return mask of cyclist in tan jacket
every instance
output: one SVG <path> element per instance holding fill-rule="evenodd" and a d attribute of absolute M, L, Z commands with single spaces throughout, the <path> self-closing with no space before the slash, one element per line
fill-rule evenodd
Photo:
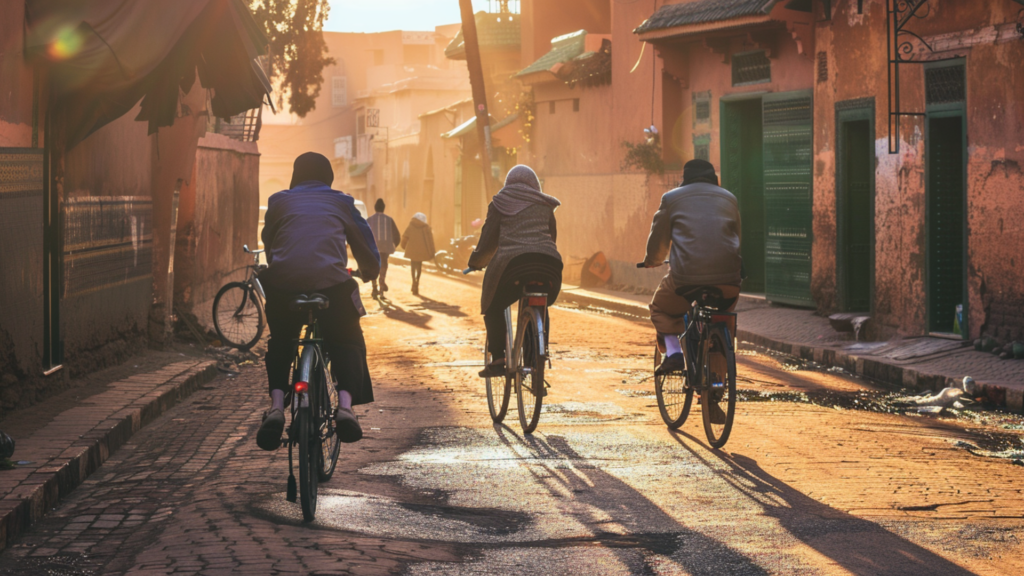
<path fill-rule="evenodd" d="M 657 289 L 650 304 L 651 320 L 658 333 L 659 344 L 664 344 L 666 358 L 658 369 L 659 374 L 681 370 L 686 366 L 678 337 L 685 332 L 684 315 L 690 311 L 693 292 L 702 287 L 716 287 L 721 291 L 726 309 L 733 310 L 739 295 L 741 280 L 741 222 L 737 199 L 732 193 L 718 186 L 718 179 L 713 166 L 705 160 L 692 160 L 686 163 L 681 186 L 665 194 L 653 220 L 643 265 L 649 268 L 660 266 L 669 257 L 670 270 Z M 730 325 L 730 332 L 734 335 L 735 327 Z"/>

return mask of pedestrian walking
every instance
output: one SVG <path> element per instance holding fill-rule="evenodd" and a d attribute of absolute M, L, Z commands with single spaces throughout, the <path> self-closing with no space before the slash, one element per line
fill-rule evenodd
<path fill-rule="evenodd" d="M 412 294 L 418 295 L 419 282 L 422 271 L 422 261 L 431 260 L 435 257 L 436 252 L 431 229 L 427 221 L 426 214 L 416 212 L 401 239 L 401 246 L 405 251 L 405 256 L 411 261 L 412 283 Z"/>
<path fill-rule="evenodd" d="M 396 251 L 396 244 L 401 238 L 401 233 L 393 218 L 385 214 L 385 203 L 383 199 L 377 199 L 374 205 L 375 213 L 367 219 L 377 245 L 380 258 L 379 289 L 377 279 L 372 282 L 372 296 L 376 298 L 389 290 L 386 282 L 386 276 L 388 269 L 388 257 Z"/>
<path fill-rule="evenodd" d="M 488 209 L 478 245 L 469 260 L 469 268 L 477 270 L 486 268 L 481 295 L 481 308 L 488 337 L 488 347 L 493 361 L 479 373 L 481 377 L 500 377 L 505 375 L 506 349 L 506 325 L 504 310 L 522 296 L 523 286 L 530 282 L 539 282 L 547 285 L 548 305 L 554 304 L 560 290 L 563 264 L 556 245 L 557 229 L 554 211 L 560 204 L 559 200 L 542 192 L 538 177 L 532 169 L 524 165 L 517 165 L 509 171 L 504 186 L 493 199 Z"/>

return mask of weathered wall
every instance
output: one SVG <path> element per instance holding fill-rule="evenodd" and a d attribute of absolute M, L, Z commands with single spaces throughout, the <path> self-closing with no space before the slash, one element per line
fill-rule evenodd
<path fill-rule="evenodd" d="M 228 281 L 244 279 L 247 273 L 246 266 L 252 263 L 252 256 L 243 252 L 243 243 L 255 250 L 259 207 L 259 155 L 256 143 L 236 141 L 219 134 L 208 134 L 199 140 L 193 180 L 181 190 L 179 200 L 175 254 L 174 301 L 176 309 L 193 313 L 202 321 L 210 322 L 212 301 L 220 287 Z"/>
<path fill-rule="evenodd" d="M 817 12 L 816 51 L 827 53 L 828 79 L 815 85 L 815 231 L 813 293 L 822 311 L 835 310 L 836 264 L 835 103 L 858 98 L 875 98 L 876 142 L 874 337 L 887 337 L 894 334 L 921 334 L 927 331 L 926 288 L 926 205 L 925 124 L 923 119 L 903 118 L 899 155 L 888 155 L 885 3 L 880 0 L 865 0 L 862 14 L 858 14 L 855 1 L 836 2 L 832 21 L 823 21 Z M 938 53 L 927 58 L 965 57 L 967 90 L 966 111 L 968 150 L 967 179 L 968 248 L 966 317 L 971 338 L 983 333 L 1020 337 L 1024 328 L 1024 275 L 1019 256 L 1024 245 L 1024 231 L 1005 216 L 1024 210 L 1024 177 L 1019 173 L 1024 151 L 1020 144 L 1024 126 L 1024 75 L 1020 70 L 1024 47 L 1020 40 L 996 41 L 986 37 L 993 25 L 1014 25 L 1021 6 L 1008 0 L 991 0 L 981 3 L 932 2 L 927 17 L 912 22 L 913 31 L 926 38 L 959 32 L 969 46 Z M 924 70 L 915 64 L 902 67 L 901 98 L 904 111 L 924 112 Z"/>

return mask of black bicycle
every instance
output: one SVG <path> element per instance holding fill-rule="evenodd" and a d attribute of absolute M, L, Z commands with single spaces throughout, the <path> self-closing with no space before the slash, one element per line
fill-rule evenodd
<path fill-rule="evenodd" d="M 265 293 L 258 279 L 258 274 L 267 267 L 260 263 L 260 256 L 265 250 L 251 251 L 247 245 L 243 245 L 243 252 L 254 254 L 254 264 L 247 266 L 249 273 L 247 279 L 241 282 L 229 282 L 220 289 L 213 301 L 213 321 L 216 333 L 224 345 L 247 351 L 258 342 L 262 335 L 265 325 Z"/>
<path fill-rule="evenodd" d="M 506 328 L 506 375 L 499 378 L 485 377 L 489 411 L 494 423 L 500 423 L 505 418 L 510 400 L 511 386 L 515 384 L 519 420 L 525 434 L 530 434 L 535 430 L 539 421 L 543 400 L 547 393 L 548 385 L 544 378 L 545 366 L 549 361 L 547 333 L 549 329 L 548 302 L 547 286 L 542 282 L 525 282 L 518 306 L 517 330 L 513 335 L 511 319 L 511 306 L 505 309 Z M 493 360 L 485 340 L 484 351 L 484 365 L 488 365 Z M 475 270 L 468 268 L 462 272 L 468 274 Z"/>
<path fill-rule="evenodd" d="M 328 308 L 330 303 L 327 297 L 320 294 L 301 295 L 290 303 L 289 308 L 294 311 L 307 311 L 308 320 L 304 328 L 304 335 L 295 341 L 296 356 L 293 369 L 292 388 L 286 401 L 290 403 L 291 423 L 286 429 L 289 454 L 289 473 L 286 498 L 291 502 L 300 501 L 304 521 L 312 521 L 316 513 L 318 484 L 329 481 L 335 469 L 340 450 L 340 439 L 335 428 L 334 413 L 338 406 L 338 392 L 333 384 L 330 359 L 321 345 L 322 341 L 314 312 Z M 295 464 L 293 456 L 297 446 L 299 475 L 297 488 L 294 470 Z"/>
<path fill-rule="evenodd" d="M 664 352 L 660 343 L 656 343 L 654 358 L 656 399 L 663 421 L 672 430 L 678 429 L 688 418 L 694 394 L 699 392 L 704 430 L 710 446 L 720 449 L 727 442 L 734 422 L 736 398 L 736 369 L 734 341 L 729 329 L 729 319 L 735 324 L 736 314 L 723 310 L 729 306 L 721 291 L 717 287 L 709 286 L 690 290 L 680 295 L 689 298 L 692 305 L 690 313 L 684 316 L 685 332 L 679 337 L 685 360 L 685 369 L 658 375 Z M 638 268 L 644 267 L 644 263 L 637 263 Z"/>

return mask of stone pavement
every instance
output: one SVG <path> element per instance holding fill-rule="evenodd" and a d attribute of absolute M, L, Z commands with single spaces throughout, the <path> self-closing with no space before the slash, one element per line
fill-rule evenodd
<path fill-rule="evenodd" d="M 2 428 L 16 440 L 15 460 L 24 462 L 13 469 L 0 471 L 0 549 L 4 548 L 19 534 L 38 521 L 99 467 L 140 428 L 152 421 L 217 375 L 215 361 L 183 357 L 178 361 L 158 367 L 149 362 L 134 374 L 110 383 L 93 383 L 83 388 L 69 390 L 50 400 L 13 414 L 4 420 Z M 125 372 L 122 366 L 108 372 L 119 374 Z"/>
<path fill-rule="evenodd" d="M 813 311 L 769 304 L 763 299 L 743 296 L 737 308 L 740 340 L 832 367 L 837 367 L 895 388 L 907 388 L 913 390 L 937 390 L 950 385 L 959 386 L 964 376 L 971 376 L 979 386 L 979 391 L 990 404 L 1019 412 L 1024 410 L 1024 360 L 1001 360 L 993 354 L 978 352 L 967 346 L 945 345 L 948 340 L 926 337 L 906 339 L 902 342 L 880 343 L 854 342 L 852 334 L 835 332 L 828 319 L 816 315 Z M 560 294 L 560 301 L 643 317 L 648 315 L 649 296 L 597 288 L 591 289 L 565 285 Z M 893 350 L 900 345 L 924 348 L 917 356 L 910 352 L 902 357 Z M 481 274 L 457 277 L 477 284 L 483 279 Z M 393 255 L 390 262 L 401 265 L 409 262 L 400 255 Z M 428 271 L 441 273 L 429 263 L 424 264 Z"/>

